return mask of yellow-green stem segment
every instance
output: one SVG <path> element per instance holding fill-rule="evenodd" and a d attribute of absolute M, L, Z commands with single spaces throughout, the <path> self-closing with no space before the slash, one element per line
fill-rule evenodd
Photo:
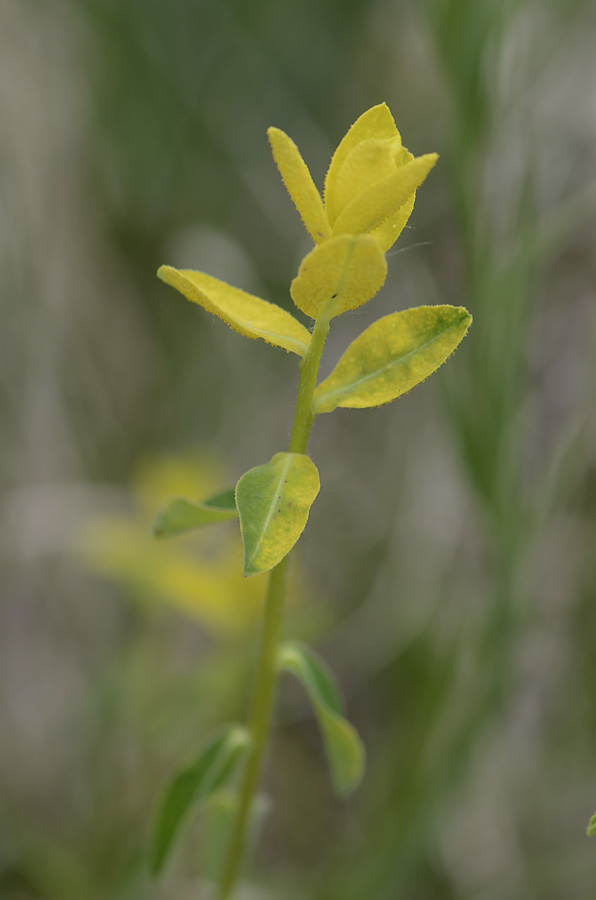
<path fill-rule="evenodd" d="M 219 895 L 220 900 L 231 900 L 244 856 L 251 811 L 259 780 L 263 755 L 270 729 L 277 673 L 276 668 L 276 659 L 281 630 L 283 604 L 289 554 L 270 573 L 264 613 L 263 630 L 249 726 L 251 738 L 251 743 L 243 774 L 238 808 L 233 826 L 227 857 L 222 872 Z M 310 432 L 314 419 L 313 398 L 321 356 L 329 328 L 329 318 L 316 320 L 307 354 L 300 364 L 300 378 L 293 426 L 288 452 L 305 453 Z"/>

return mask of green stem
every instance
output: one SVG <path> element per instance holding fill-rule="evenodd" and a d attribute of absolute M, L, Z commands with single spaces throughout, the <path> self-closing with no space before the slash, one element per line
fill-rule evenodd
<path fill-rule="evenodd" d="M 313 398 L 322 351 L 329 331 L 329 320 L 317 319 L 309 346 L 308 352 L 300 364 L 300 378 L 293 427 L 288 450 L 294 453 L 305 453 L 310 432 L 315 416 L 313 405 Z"/>
<path fill-rule="evenodd" d="M 270 730 L 277 676 L 276 659 L 281 630 L 283 604 L 289 554 L 270 573 L 264 613 L 263 630 L 250 719 L 251 744 L 242 779 L 238 809 L 221 878 L 219 896 L 220 900 L 230 900 L 239 875 L 245 852 L 247 833 L 254 796 L 259 782 L 263 756 Z M 300 378 L 289 452 L 305 453 L 310 432 L 315 416 L 313 408 L 313 398 L 322 351 L 329 329 L 329 319 L 316 321 L 307 354 L 300 364 Z"/>
<path fill-rule="evenodd" d="M 264 616 L 263 630 L 250 724 L 251 741 L 249 754 L 243 776 L 239 804 L 220 888 L 220 899 L 225 900 L 230 897 L 236 883 L 244 855 L 247 831 L 254 795 L 258 785 L 262 759 L 270 726 L 276 677 L 276 653 L 280 635 L 288 557 L 286 556 L 270 573 Z"/>

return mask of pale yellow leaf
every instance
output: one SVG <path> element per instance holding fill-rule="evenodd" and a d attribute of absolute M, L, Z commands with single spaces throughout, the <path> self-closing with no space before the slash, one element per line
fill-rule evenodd
<path fill-rule="evenodd" d="M 261 338 L 269 343 L 302 356 L 306 354 L 310 340 L 310 335 L 307 329 L 289 313 L 278 306 L 256 297 L 204 273 L 191 270 L 180 270 L 165 265 L 160 267 L 157 274 L 164 282 L 177 289 L 188 299 L 221 318 L 233 329 L 250 338 Z"/>
<path fill-rule="evenodd" d="M 370 231 L 370 235 L 375 238 L 385 253 L 390 249 L 397 240 L 404 229 L 412 213 L 415 201 L 415 191 L 399 208 L 378 226 Z"/>
<path fill-rule="evenodd" d="M 300 215 L 305 226 L 315 243 L 319 243 L 331 234 L 329 226 L 321 197 L 313 181 L 309 170 L 293 140 L 286 134 L 278 128 L 270 127 L 267 132 L 275 162 L 279 170 L 285 186 Z"/>
<path fill-rule="evenodd" d="M 415 191 L 399 208 L 379 225 L 370 231 L 370 235 L 378 241 L 385 253 L 394 245 L 404 228 L 413 210 L 416 195 Z M 405 148 L 402 147 L 401 154 L 401 164 L 403 165 L 413 160 L 414 156 Z"/>
<path fill-rule="evenodd" d="M 330 375 L 316 388 L 314 403 L 316 413 L 330 412 L 339 406 L 357 408 L 374 407 L 394 400 L 427 378 L 449 357 L 464 336 L 472 320 L 470 314 L 462 307 L 442 306 L 423 306 L 388 315 L 369 326 L 347 349 Z"/>
<path fill-rule="evenodd" d="M 364 304 L 382 287 L 388 271 L 384 255 L 375 239 L 366 235 L 342 235 L 331 239 L 314 248 L 302 261 L 298 274 L 291 284 L 291 294 L 296 306 L 312 318 L 323 316 L 328 319 Z"/>
<path fill-rule="evenodd" d="M 328 211 L 329 221 L 332 227 L 336 218 L 350 201 L 361 194 L 368 188 L 375 183 L 394 174 L 401 160 L 401 142 L 398 136 L 392 140 L 372 138 L 362 141 L 349 153 L 339 171 L 335 180 L 334 201 L 334 216 Z"/>
<path fill-rule="evenodd" d="M 333 230 L 334 234 L 346 233 L 351 234 L 371 232 L 401 208 L 422 183 L 436 162 L 438 155 L 433 153 L 416 158 L 397 169 L 395 173 L 372 185 L 348 204 L 342 211 L 334 223 Z"/>
<path fill-rule="evenodd" d="M 337 215 L 337 202 L 335 194 L 339 172 L 348 154 L 361 142 L 370 138 L 385 139 L 399 138 L 399 134 L 390 111 L 384 102 L 371 108 L 362 114 L 350 128 L 338 146 L 333 156 L 326 175 L 324 193 L 325 205 L 330 221 L 335 219 Z"/>

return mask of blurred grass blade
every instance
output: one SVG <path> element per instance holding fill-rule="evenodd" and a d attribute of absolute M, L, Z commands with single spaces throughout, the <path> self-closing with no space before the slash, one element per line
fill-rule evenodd
<path fill-rule="evenodd" d="M 240 757 L 249 744 L 249 735 L 246 729 L 237 725 L 231 725 L 204 744 L 193 762 L 174 776 L 166 790 L 159 809 L 150 852 L 150 864 L 152 873 L 155 877 L 162 871 L 185 821 L 194 806 L 206 800 L 227 781 Z"/>
<path fill-rule="evenodd" d="M 310 508 L 318 493 L 320 485 L 318 471 L 311 459 L 306 454 L 290 453 L 277 453 L 268 464 L 252 468 L 240 478 L 236 490 L 236 502 L 239 512 L 242 537 L 244 545 L 244 575 L 255 575 L 271 569 L 284 558 L 297 541 L 305 527 Z"/>
<path fill-rule="evenodd" d="M 345 796 L 352 792 L 358 785 L 363 777 L 365 764 L 365 752 L 363 744 L 355 729 L 343 716 L 343 706 L 334 676 L 320 657 L 309 648 L 295 641 L 287 641 L 280 648 L 278 656 L 278 669 L 292 673 L 301 682 L 307 693 L 315 711 L 325 744 L 335 788 L 340 795 Z"/>
<path fill-rule="evenodd" d="M 591 837 L 596 835 L 596 812 L 591 818 L 587 830 L 587 835 Z"/>
<path fill-rule="evenodd" d="M 250 338 L 260 338 L 271 344 L 302 356 L 306 354 L 310 340 L 310 332 L 288 312 L 278 306 L 225 283 L 214 277 L 202 272 L 191 270 L 179 270 L 163 264 L 158 270 L 157 275 L 164 282 L 180 291 L 187 299 L 200 305 L 207 311 L 216 315 L 224 321 L 234 330 Z"/>
<path fill-rule="evenodd" d="M 235 503 L 234 488 L 228 488 L 200 503 L 195 502 L 183 497 L 173 498 L 164 502 L 158 511 L 152 527 L 153 534 L 157 537 L 172 536 L 194 528 L 229 520 L 237 517 L 238 513 Z"/>
<path fill-rule="evenodd" d="M 330 375 L 316 388 L 314 405 L 317 413 L 330 412 L 339 406 L 357 408 L 374 407 L 391 401 L 404 394 L 431 374 L 450 356 L 464 336 L 473 318 L 463 307 L 440 306 L 423 306 L 391 314 L 372 324 L 349 346 Z"/>

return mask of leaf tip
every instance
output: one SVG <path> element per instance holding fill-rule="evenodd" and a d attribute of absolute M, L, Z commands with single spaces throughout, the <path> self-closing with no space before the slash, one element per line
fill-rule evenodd
<path fill-rule="evenodd" d="M 281 129 L 275 126 L 269 126 L 267 129 L 267 137 L 275 159 L 275 153 L 279 151 L 283 152 L 283 145 L 293 145 L 294 143 L 292 139 Z"/>
<path fill-rule="evenodd" d="M 460 313 L 463 323 L 465 323 L 467 329 L 471 325 L 473 321 L 473 317 L 471 313 L 464 307 L 457 307 L 457 311 Z"/>
<path fill-rule="evenodd" d="M 176 286 L 173 282 L 173 278 L 178 274 L 178 270 L 171 266 L 166 264 L 162 264 L 158 269 L 156 273 L 157 277 L 163 282 L 171 286 Z"/>
<path fill-rule="evenodd" d="M 421 155 L 421 156 L 416 158 L 416 160 L 423 164 L 428 173 L 436 164 L 439 158 L 439 154 L 435 152 L 430 153 Z"/>

